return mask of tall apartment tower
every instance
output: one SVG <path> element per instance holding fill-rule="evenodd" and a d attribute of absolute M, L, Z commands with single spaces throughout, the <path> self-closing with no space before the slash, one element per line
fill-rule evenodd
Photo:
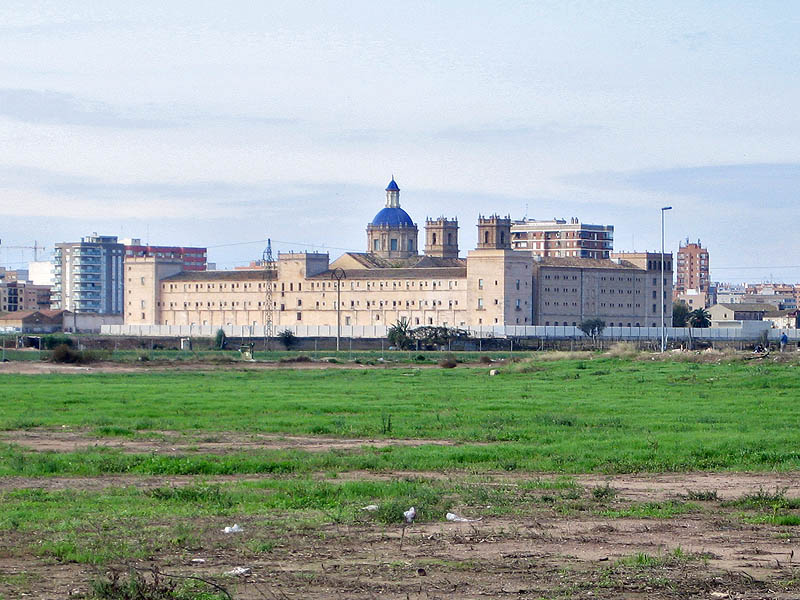
<path fill-rule="evenodd" d="M 531 252 L 534 256 L 549 257 L 570 257 L 600 259 L 608 259 L 613 249 L 613 237 L 614 227 L 610 225 L 595 225 L 583 223 L 574 216 L 568 223 L 566 219 L 540 220 L 526 219 L 514 222 L 511 228 L 513 249 Z"/>
<path fill-rule="evenodd" d="M 433 257 L 448 258 L 458 258 L 458 223 L 457 219 L 448 219 L 440 216 L 437 220 L 427 219 L 425 228 L 426 234 L 426 238 L 425 255 Z"/>
<path fill-rule="evenodd" d="M 708 250 L 702 246 L 699 240 L 695 243 L 690 243 L 687 237 L 686 242 L 681 244 L 677 254 L 675 294 L 679 295 L 689 290 L 697 290 L 700 294 L 708 295 L 710 280 L 709 257 Z"/>
<path fill-rule="evenodd" d="M 62 309 L 80 313 L 118 314 L 123 312 L 123 295 L 124 279 L 123 270 L 124 246 L 118 242 L 116 236 L 101 236 L 94 235 L 81 238 L 81 242 L 61 243 L 55 245 L 54 271 L 55 281 L 51 297 L 51 306 L 55 309 Z"/>

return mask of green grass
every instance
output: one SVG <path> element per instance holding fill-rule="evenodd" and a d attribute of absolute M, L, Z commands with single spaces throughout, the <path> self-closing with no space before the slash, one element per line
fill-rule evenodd
<path fill-rule="evenodd" d="M 622 472 L 708 470 L 788 470 L 800 468 L 800 405 L 791 400 L 800 396 L 800 380 L 789 365 L 753 366 L 745 363 L 699 364 L 597 358 L 589 361 L 539 362 L 534 373 L 505 373 L 488 378 L 486 368 L 432 369 L 218 371 L 64 375 L 3 375 L 0 399 L 0 429 L 10 430 L 39 427 L 84 428 L 105 436 L 131 437 L 131 432 L 173 430 L 192 434 L 271 433 L 367 438 L 451 439 L 462 445 L 376 448 L 315 454 L 283 451 L 186 456 L 126 455 L 97 451 L 47 455 L 7 448 L 0 452 L 0 474 L 119 473 L 206 474 L 300 472 L 311 470 L 456 469 L 565 472 Z M 392 428 L 386 431 L 386 417 L 390 416 Z"/>

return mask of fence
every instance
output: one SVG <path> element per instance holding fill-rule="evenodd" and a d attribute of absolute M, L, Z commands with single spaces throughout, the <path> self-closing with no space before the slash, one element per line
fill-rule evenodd
<path fill-rule="evenodd" d="M 263 326 L 229 325 L 222 326 L 170 325 L 103 325 L 100 333 L 104 335 L 147 337 L 213 337 L 220 328 L 230 337 L 249 338 L 264 338 L 266 331 Z M 664 330 L 669 341 L 689 341 L 693 339 L 703 341 L 751 341 L 759 339 L 763 331 L 767 332 L 769 341 L 777 342 L 783 332 L 791 342 L 800 342 L 800 330 L 789 329 L 711 328 L 683 328 L 669 327 Z M 502 338 L 527 338 L 557 340 L 578 340 L 586 337 L 577 326 L 490 326 L 466 329 L 472 337 L 481 339 Z M 661 327 L 606 327 L 600 336 L 602 340 L 622 341 L 659 340 L 661 335 Z M 342 326 L 339 333 L 341 338 L 368 339 L 386 338 L 388 330 L 387 325 L 369 326 Z M 299 338 L 336 338 L 336 326 L 322 325 L 296 325 L 283 327 L 281 331 L 288 329 Z"/>

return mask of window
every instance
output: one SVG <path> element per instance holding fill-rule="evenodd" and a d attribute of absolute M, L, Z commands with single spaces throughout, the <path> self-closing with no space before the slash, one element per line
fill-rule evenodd
<path fill-rule="evenodd" d="M 398 247 L 398 240 L 394 238 L 390 239 L 390 250 L 393 251 L 397 251 Z"/>
<path fill-rule="evenodd" d="M 298 321 L 302 320 L 302 313 L 297 311 L 296 316 L 297 321 Z"/>
<path fill-rule="evenodd" d="M 141 285 L 145 285 L 145 277 L 141 277 L 140 280 L 141 278 Z"/>
<path fill-rule="evenodd" d="M 478 289 L 483 289 L 484 285 L 484 281 L 483 279 L 479 279 L 478 282 Z"/>
<path fill-rule="evenodd" d="M 478 310 L 483 309 L 483 300 L 482 298 L 478 298 L 477 304 Z"/>
<path fill-rule="evenodd" d="M 373 240 L 373 250 L 376 251 L 380 250 L 380 245 L 379 238 L 378 240 L 377 238 Z"/>

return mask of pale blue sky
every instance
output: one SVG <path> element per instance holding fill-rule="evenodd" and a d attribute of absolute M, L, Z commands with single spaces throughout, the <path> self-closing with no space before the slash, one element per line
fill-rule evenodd
<path fill-rule="evenodd" d="M 401 187 L 401 203 L 421 227 L 426 217 L 443 214 L 460 218 L 462 253 L 474 245 L 477 214 L 494 212 L 535 218 L 572 217 L 616 227 L 615 249 L 656 249 L 660 244 L 659 207 L 673 205 L 667 221 L 667 244 L 674 252 L 681 238 L 701 239 L 710 250 L 714 280 L 800 280 L 800 245 L 792 231 L 800 216 L 796 198 L 800 183 L 800 40 L 800 5 L 789 2 L 492 2 L 264 2 L 92 2 L 55 2 L 4 2 L 0 9 L 0 234 L 3 245 L 54 244 L 94 232 L 146 238 L 157 244 L 208 245 L 211 259 L 226 268 L 261 256 L 263 243 L 222 246 L 272 237 L 278 250 L 300 250 L 304 244 L 327 245 L 335 257 L 343 249 L 364 250 L 366 224 L 384 204 L 384 188 L 393 173 Z M 15 265 L 32 254 L 0 248 L 0 264 Z"/>

